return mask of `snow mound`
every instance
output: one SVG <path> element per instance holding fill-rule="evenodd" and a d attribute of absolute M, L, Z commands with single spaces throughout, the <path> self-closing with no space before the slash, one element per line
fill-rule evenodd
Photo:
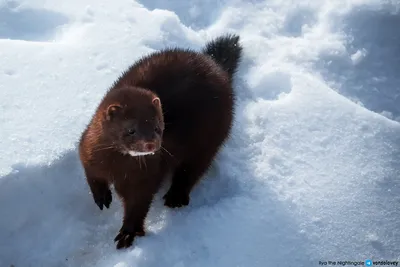
<path fill-rule="evenodd" d="M 149 266 L 317 266 L 320 260 L 333 261 L 400 260 L 400 234 L 398 227 L 400 216 L 400 141 L 399 106 L 397 32 L 399 3 L 383 4 L 375 0 L 318 1 L 271 1 L 255 0 L 193 1 L 189 4 L 179 0 L 163 1 L 96 1 L 92 0 L 60 2 L 36 0 L 26 1 L 0 1 L 0 58 L 5 64 L 0 65 L 0 148 L 2 155 L 0 162 L 0 266 L 111 266 L 118 267 Z M 104 93 L 122 71 L 143 55 L 168 46 L 199 48 L 212 38 L 228 32 L 240 34 L 245 54 L 234 84 L 238 99 L 233 133 L 203 181 L 193 191 L 190 206 L 176 210 L 167 209 L 160 200 L 165 188 L 156 196 L 146 222 L 148 235 L 137 239 L 130 249 L 117 251 L 112 241 L 121 224 L 122 208 L 116 196 L 109 210 L 100 211 L 92 200 L 77 153 L 77 140 Z"/>

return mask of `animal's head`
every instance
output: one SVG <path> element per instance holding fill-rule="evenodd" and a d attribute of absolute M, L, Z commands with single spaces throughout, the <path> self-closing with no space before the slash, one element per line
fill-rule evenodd
<path fill-rule="evenodd" d="M 158 151 L 161 147 L 164 128 L 164 122 L 161 101 L 159 97 L 149 91 L 140 88 L 126 87 L 111 92 L 103 101 L 103 129 L 104 133 L 113 144 L 121 153 L 133 156 L 138 156 L 152 154 Z"/>

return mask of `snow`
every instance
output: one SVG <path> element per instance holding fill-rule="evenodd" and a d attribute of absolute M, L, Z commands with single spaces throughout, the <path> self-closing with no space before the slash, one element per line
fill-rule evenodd
<path fill-rule="evenodd" d="M 399 4 L 395 1 L 355 0 L 331 1 L 235 0 L 207 1 L 115 0 L 55 1 L 37 0 L 3 1 L 0 5 L 0 114 L 0 266 L 112 266 L 116 267 L 153 266 L 318 266 L 318 261 L 400 260 L 400 146 L 400 89 L 398 44 L 400 37 L 397 27 L 400 21 Z M 238 96 L 235 124 L 232 135 L 205 179 L 193 191 L 190 206 L 173 211 L 163 206 L 162 191 L 156 198 L 146 221 L 148 236 L 137 238 L 130 249 L 117 251 L 112 241 L 121 224 L 122 208 L 115 194 L 111 209 L 100 211 L 92 199 L 78 158 L 76 145 L 80 135 L 105 91 L 123 70 L 144 54 L 169 46 L 199 48 L 209 39 L 228 32 L 240 34 L 245 53 L 235 83 Z"/>
<path fill-rule="evenodd" d="M 352 56 L 351 54 L 351 59 L 355 65 L 359 64 L 363 59 L 364 58 L 366 57 L 367 53 L 368 52 L 364 49 L 360 50 L 357 50 Z"/>

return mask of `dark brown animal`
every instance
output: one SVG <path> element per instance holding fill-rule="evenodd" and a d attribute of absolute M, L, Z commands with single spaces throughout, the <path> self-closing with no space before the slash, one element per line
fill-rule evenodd
<path fill-rule="evenodd" d="M 232 78 L 237 68 L 242 52 L 238 35 L 227 35 L 219 37 L 208 43 L 201 52 L 178 48 L 159 51 L 144 57 L 130 67 L 114 84 L 103 98 L 90 122 L 81 137 L 79 147 L 81 161 L 95 202 L 101 210 L 110 206 L 112 197 L 109 185 L 113 184 L 124 205 L 124 216 L 122 226 L 115 240 L 118 249 L 131 246 L 135 236 L 145 235 L 144 222 L 154 195 L 158 190 L 167 173 L 172 173 L 172 184 L 164 197 L 166 206 L 173 208 L 188 205 L 192 188 L 208 169 L 220 148 L 229 135 L 232 123 L 235 99 L 232 84 Z"/>

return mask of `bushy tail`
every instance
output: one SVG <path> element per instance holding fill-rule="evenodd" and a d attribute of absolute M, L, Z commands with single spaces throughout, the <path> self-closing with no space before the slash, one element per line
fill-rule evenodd
<path fill-rule="evenodd" d="M 228 72 L 231 79 L 236 71 L 241 58 L 243 49 L 239 43 L 240 36 L 232 34 L 227 35 L 221 36 L 211 41 L 206 44 L 204 50 L 203 48 L 203 53 L 208 55 L 212 57 L 217 63 L 221 65 L 224 70 Z"/>

